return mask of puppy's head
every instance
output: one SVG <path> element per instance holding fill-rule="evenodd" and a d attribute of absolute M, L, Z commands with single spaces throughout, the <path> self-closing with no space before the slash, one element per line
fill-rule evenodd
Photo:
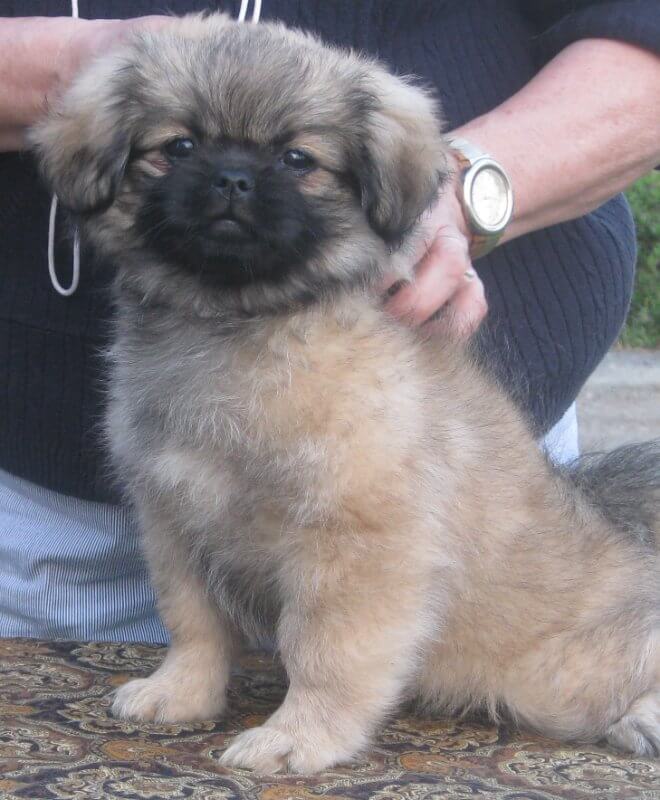
<path fill-rule="evenodd" d="M 121 49 L 92 63 L 31 135 L 44 173 L 63 204 L 78 216 L 83 231 L 136 281 L 180 292 L 182 287 L 235 300 L 253 308 L 315 298 L 327 290 L 363 282 L 375 276 L 389 246 L 402 241 L 435 196 L 447 166 L 435 105 L 427 94 L 366 59 L 321 45 L 315 38 L 277 25 L 238 25 L 222 15 L 179 19 L 157 33 L 140 33 Z"/>

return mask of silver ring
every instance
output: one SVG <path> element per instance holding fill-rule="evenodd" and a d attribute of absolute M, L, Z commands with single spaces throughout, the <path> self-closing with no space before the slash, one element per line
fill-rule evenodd
<path fill-rule="evenodd" d="M 469 269 L 464 272 L 464 277 L 468 280 L 472 280 L 476 277 L 476 273 L 474 269 Z"/>

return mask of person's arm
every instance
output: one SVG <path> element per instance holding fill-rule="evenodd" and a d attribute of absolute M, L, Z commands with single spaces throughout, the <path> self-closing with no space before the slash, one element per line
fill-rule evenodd
<path fill-rule="evenodd" d="M 474 120 L 455 132 L 484 149 L 505 166 L 513 182 L 516 201 L 516 213 L 503 238 L 503 242 L 542 228 L 584 215 L 621 191 L 660 163 L 660 56 L 634 45 L 612 40 L 596 39 L 576 42 L 561 52 L 524 88 L 492 112 Z"/>
<path fill-rule="evenodd" d="M 136 27 L 157 26 L 167 22 L 168 17 L 144 17 L 129 21 L 34 17 L 30 18 L 0 18 L 0 132 L 0 151 L 20 150 L 25 146 L 25 132 L 45 111 L 49 98 L 66 87 L 82 63 L 118 42 Z"/>
<path fill-rule="evenodd" d="M 587 39 L 570 44 L 545 66 L 523 89 L 492 111 L 451 132 L 485 150 L 502 164 L 512 180 L 515 200 L 514 217 L 502 241 L 510 240 L 522 235 L 588 213 L 660 163 L 660 57 L 640 47 L 609 39 Z M 446 304 L 458 328 L 473 331 L 486 312 L 481 283 L 470 275 L 467 229 L 454 184 L 432 212 L 437 234 L 426 256 L 421 253 L 415 285 L 406 285 L 388 301 L 387 308 L 394 314 L 420 325 Z"/>

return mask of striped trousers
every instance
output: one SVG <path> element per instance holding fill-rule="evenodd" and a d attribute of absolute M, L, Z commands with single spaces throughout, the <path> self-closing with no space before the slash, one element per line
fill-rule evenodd
<path fill-rule="evenodd" d="M 0 637 L 33 637 L 49 639 L 166 643 L 169 636 L 156 611 L 154 595 L 140 549 L 137 528 L 129 512 L 121 507 L 84 501 L 50 491 L 0 471 Z"/>

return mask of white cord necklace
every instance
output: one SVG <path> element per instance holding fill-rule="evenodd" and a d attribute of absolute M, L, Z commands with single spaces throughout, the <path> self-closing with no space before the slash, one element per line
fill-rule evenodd
<path fill-rule="evenodd" d="M 74 233 L 72 264 L 72 277 L 70 286 L 66 288 L 61 285 L 56 273 L 54 253 L 57 208 L 58 204 L 57 195 L 53 195 L 50 210 L 48 236 L 48 266 L 51 282 L 55 290 L 61 295 L 65 297 L 71 296 L 76 290 L 79 284 L 80 268 L 80 240 L 77 229 Z"/>
<path fill-rule="evenodd" d="M 80 269 L 80 240 L 78 230 L 74 232 L 71 285 L 67 288 L 63 287 L 60 283 L 56 272 L 54 251 L 55 247 L 55 236 L 58 201 L 57 195 L 53 195 L 50 208 L 48 236 L 48 268 L 51 282 L 53 287 L 61 296 L 68 297 L 75 293 L 79 283 Z M 78 0 L 71 0 L 71 16 L 75 19 L 79 18 Z"/>
<path fill-rule="evenodd" d="M 261 12 L 262 0 L 254 0 L 254 7 L 251 20 L 252 23 L 256 23 L 259 21 Z M 238 22 L 243 22 L 245 21 L 250 0 L 241 0 L 241 6 L 239 12 L 238 19 L 237 17 Z"/>

